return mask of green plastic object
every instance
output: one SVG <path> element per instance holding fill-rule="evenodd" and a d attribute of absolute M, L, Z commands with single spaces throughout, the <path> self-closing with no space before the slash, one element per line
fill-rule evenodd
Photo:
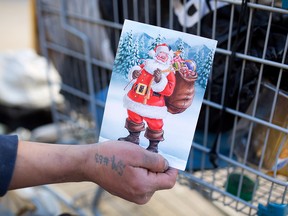
<path fill-rule="evenodd" d="M 240 193 L 239 197 L 244 200 L 247 201 L 251 201 L 253 197 L 253 191 L 256 183 L 249 177 L 245 175 L 243 175 L 242 184 Z M 243 174 L 237 173 L 233 173 L 228 176 L 228 177 L 226 185 L 226 191 L 236 196 L 238 195 L 238 190 L 240 182 L 241 176 Z"/>

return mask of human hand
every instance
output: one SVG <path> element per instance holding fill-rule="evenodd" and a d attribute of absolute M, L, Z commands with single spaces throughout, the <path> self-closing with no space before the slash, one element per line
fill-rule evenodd
<path fill-rule="evenodd" d="M 157 190 L 168 189 L 172 188 L 176 181 L 178 170 L 168 167 L 168 163 L 161 155 L 150 152 L 139 146 L 129 142 L 117 141 L 108 141 L 97 145 L 97 149 L 89 151 L 91 155 L 87 159 L 87 163 L 85 164 L 86 172 L 88 176 L 88 180 L 92 181 L 96 183 L 112 194 L 132 202 L 139 204 L 146 204 Z"/>
<path fill-rule="evenodd" d="M 161 80 L 161 73 L 160 69 L 156 69 L 154 72 L 154 79 L 156 83 L 159 83 Z"/>
<path fill-rule="evenodd" d="M 132 74 L 132 78 L 135 79 L 139 77 L 141 73 L 141 71 L 139 70 L 134 70 Z"/>

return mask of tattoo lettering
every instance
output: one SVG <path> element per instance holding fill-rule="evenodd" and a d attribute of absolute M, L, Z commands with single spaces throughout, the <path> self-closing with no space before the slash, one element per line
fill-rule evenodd
<path fill-rule="evenodd" d="M 123 164 L 123 162 L 121 160 L 117 162 L 116 161 L 114 154 L 112 158 L 111 157 L 112 165 L 112 169 L 116 171 L 120 176 L 122 176 L 125 168 L 125 164 Z"/>
<path fill-rule="evenodd" d="M 110 158 L 100 154 L 96 153 L 95 156 L 95 161 L 98 165 L 99 164 L 106 166 L 111 166 L 111 169 L 115 171 L 118 175 L 122 176 L 125 168 L 126 166 L 123 162 L 122 160 L 116 161 L 116 158 L 114 154 L 111 158 Z"/>
<path fill-rule="evenodd" d="M 95 155 L 95 159 L 96 163 L 101 164 L 108 166 L 109 162 L 109 158 L 102 155 L 99 155 L 97 152 Z"/>

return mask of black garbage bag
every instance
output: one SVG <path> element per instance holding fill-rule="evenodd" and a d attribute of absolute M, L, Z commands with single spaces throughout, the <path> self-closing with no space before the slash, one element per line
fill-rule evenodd
<path fill-rule="evenodd" d="M 288 63 L 288 56 L 283 58 L 288 31 L 288 16 L 280 13 L 272 13 L 271 28 L 268 34 L 269 18 L 270 12 L 261 10 L 255 10 L 253 14 L 252 24 L 250 30 L 250 38 L 247 38 L 249 11 L 243 12 L 243 7 L 239 6 L 235 6 L 231 45 L 232 55 L 229 61 L 224 106 L 235 109 L 238 100 L 239 104 L 239 111 L 245 112 L 255 95 L 257 82 L 260 75 L 261 68 L 261 64 L 254 61 L 247 60 L 243 66 L 243 59 L 238 58 L 233 54 L 238 53 L 244 54 L 245 45 L 248 39 L 247 55 L 258 58 L 264 58 L 266 60 L 279 63 L 283 62 Z M 214 60 L 212 76 L 210 82 L 210 88 L 206 92 L 205 99 L 210 93 L 209 100 L 216 103 L 221 104 L 226 63 L 226 55 L 217 53 Z M 215 39 L 218 40 L 218 48 L 227 49 L 231 11 L 232 6 L 228 5 L 217 10 Z M 210 108 L 209 131 L 218 131 L 220 117 L 225 123 L 220 130 L 227 131 L 233 127 L 234 116 L 225 113 L 221 115 L 222 110 Z M 262 80 L 265 79 L 275 84 L 278 80 L 280 69 L 264 63 L 263 68 Z M 201 35 L 207 37 L 211 37 L 212 33 L 212 29 L 213 13 L 210 13 L 201 20 L 202 28 Z M 287 71 L 283 70 L 280 88 L 286 91 L 288 86 L 288 76 Z M 200 118 L 197 127 L 204 128 L 205 106 L 203 106 L 200 114 Z M 266 33 L 269 37 L 265 51 L 265 44 Z M 242 69 L 244 71 L 243 76 L 242 86 L 240 86 Z"/>

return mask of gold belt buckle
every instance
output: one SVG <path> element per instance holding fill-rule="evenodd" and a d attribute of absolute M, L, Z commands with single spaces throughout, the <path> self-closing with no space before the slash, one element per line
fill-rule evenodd
<path fill-rule="evenodd" d="M 140 83 L 137 85 L 136 92 L 137 94 L 141 95 L 145 95 L 147 89 L 147 85 L 145 84 Z"/>

